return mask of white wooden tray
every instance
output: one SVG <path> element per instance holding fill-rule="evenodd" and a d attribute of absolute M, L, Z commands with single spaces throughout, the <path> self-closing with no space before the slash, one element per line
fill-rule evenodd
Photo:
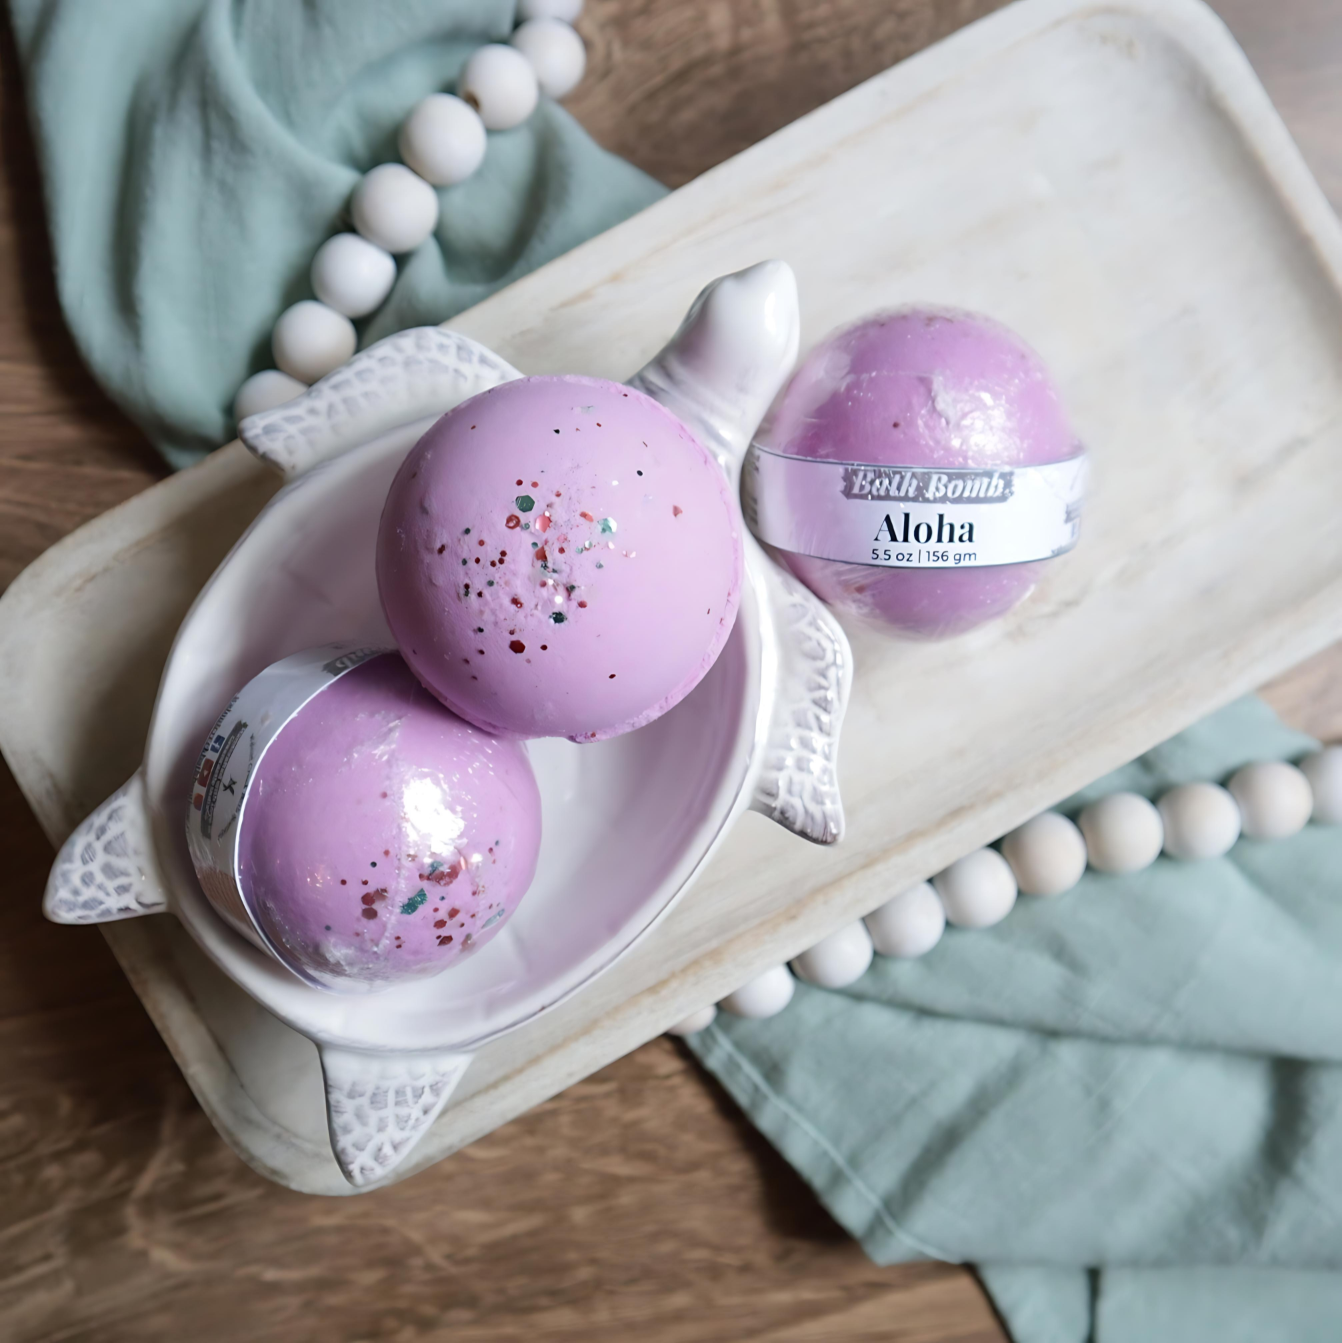
<path fill-rule="evenodd" d="M 771 255 L 790 261 L 801 284 L 804 348 L 835 325 L 878 306 L 921 299 L 982 309 L 1018 328 L 1053 365 L 1096 472 L 1081 545 L 1007 621 L 944 645 L 903 644 L 854 629 L 856 680 L 839 768 L 850 828 L 842 845 L 816 850 L 747 814 L 673 915 L 620 965 L 560 1009 L 486 1048 L 402 1176 L 469 1142 L 972 848 L 1342 635 L 1342 343 L 1342 232 L 1241 54 L 1217 19 L 1192 0 L 1027 0 L 991 17 L 832 103 L 452 322 L 527 372 L 582 371 L 624 379 L 662 344 L 703 282 Z M 278 483 L 234 445 L 90 524 L 45 554 L 0 601 L 0 743 L 46 830 L 56 841 L 136 767 L 157 675 L 178 620 L 220 557 Z M 316 1051 L 226 981 L 170 918 L 107 925 L 105 933 L 214 1123 L 256 1169 L 301 1191 L 351 1193 L 329 1153 Z"/>

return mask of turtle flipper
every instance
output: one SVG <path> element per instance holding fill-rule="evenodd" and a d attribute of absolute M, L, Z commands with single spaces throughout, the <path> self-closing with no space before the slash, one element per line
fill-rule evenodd
<path fill-rule="evenodd" d="M 385 1178 L 403 1162 L 440 1113 L 474 1056 L 462 1053 L 418 1054 L 377 1054 L 325 1045 L 319 1046 L 326 1089 L 328 1124 L 332 1150 L 344 1176 L 354 1187 L 363 1187 Z"/>
<path fill-rule="evenodd" d="M 165 911 L 167 903 L 154 861 L 142 776 L 138 771 L 75 829 L 60 849 L 48 879 L 43 902 L 44 915 L 53 922 L 68 924 L 96 924 Z"/>
<path fill-rule="evenodd" d="M 249 417 L 239 425 L 239 436 L 250 451 L 291 480 L 321 462 L 337 456 L 398 427 L 445 412 L 481 391 L 523 375 L 485 346 L 461 334 L 438 327 L 419 327 L 400 331 L 368 347 L 292 401 Z"/>
<path fill-rule="evenodd" d="M 758 551 L 756 571 L 775 626 L 778 657 L 776 692 L 762 753 L 763 764 L 750 807 L 814 843 L 831 844 L 843 838 L 844 816 L 837 775 L 837 752 L 852 679 L 852 654 L 846 635 L 831 612 L 801 583 Z"/>

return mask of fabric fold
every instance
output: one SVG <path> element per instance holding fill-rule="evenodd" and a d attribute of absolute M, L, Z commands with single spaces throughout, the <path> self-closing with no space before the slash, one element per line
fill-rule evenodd
<path fill-rule="evenodd" d="M 246 376 L 272 364 L 269 331 L 285 306 L 312 295 L 307 274 L 316 249 L 331 234 L 348 227 L 347 200 L 363 170 L 398 158 L 395 136 L 408 110 L 426 93 L 451 88 L 468 55 L 484 42 L 506 40 L 515 17 L 512 0 L 404 0 L 390 6 L 351 0 L 282 4 L 248 0 L 9 0 L 42 166 L 62 309 L 84 357 L 100 382 L 176 467 L 186 465 L 233 437 L 231 400 Z M 544 98 L 527 124 L 491 136 L 485 163 L 471 180 L 439 192 L 442 212 L 437 234 L 401 259 L 397 285 L 381 310 L 361 325 L 362 344 L 410 325 L 439 323 L 659 198 L 665 189 L 631 165 L 599 148 L 562 108 Z"/>
<path fill-rule="evenodd" d="M 754 1022 L 723 1016 L 688 1044 L 877 1263 L 927 1256 L 975 1264 L 1018 1343 L 1103 1343 L 1337 1337 L 1342 1240 L 1342 827 L 1311 826 L 1288 840 L 1238 843 L 1225 859 L 1183 864 L 1166 858 L 1129 877 L 1088 872 L 1076 889 L 1052 901 L 1026 898 L 993 930 L 953 929 L 920 961 L 878 960 L 859 982 L 839 993 L 799 984 L 791 1006 L 776 1018 Z M 1155 796 L 1174 783 L 1221 778 L 1250 759 L 1297 759 L 1317 743 L 1282 726 L 1260 700 L 1237 702 L 1068 801 L 1064 812 L 1120 787 Z M 1226 1332 L 1239 1316 L 1225 1305 L 1243 1274 L 1255 1298 L 1293 1300 L 1290 1311 L 1241 1311 L 1260 1333 Z"/>

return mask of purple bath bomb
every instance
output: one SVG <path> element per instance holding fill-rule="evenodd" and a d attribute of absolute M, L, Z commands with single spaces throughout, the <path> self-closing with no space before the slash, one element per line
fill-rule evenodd
<path fill-rule="evenodd" d="M 952 308 L 912 307 L 874 315 L 831 335 L 810 352 L 770 412 L 756 439 L 761 447 L 793 456 L 875 465 L 944 468 L 1034 466 L 1071 459 L 1081 451 L 1044 362 L 1016 333 L 990 318 Z M 791 570 L 822 599 L 849 613 L 881 622 L 909 636 L 946 638 L 1006 613 L 1034 588 L 1043 561 L 986 567 L 898 569 L 839 562 L 791 552 L 781 552 Z M 808 500 L 799 497 L 791 506 L 805 513 Z"/>
<path fill-rule="evenodd" d="M 451 710 L 488 731 L 528 737 L 563 736 L 579 742 L 603 739 L 643 726 L 673 707 L 697 685 L 719 656 L 736 619 L 743 576 L 743 550 L 738 509 L 721 468 L 683 423 L 645 394 L 618 384 L 584 376 L 522 378 L 485 391 L 445 415 L 412 450 L 393 481 L 383 512 L 377 546 L 378 591 L 394 638 L 414 673 Z"/>
<path fill-rule="evenodd" d="M 523 746 L 486 735 L 448 711 L 422 688 L 399 656 L 391 652 L 357 666 L 317 694 L 285 725 L 262 756 L 243 809 L 238 848 L 239 881 L 249 912 L 281 959 L 308 980 L 338 991 L 376 989 L 445 971 L 490 941 L 513 913 L 534 876 L 540 838 L 540 796 Z"/>

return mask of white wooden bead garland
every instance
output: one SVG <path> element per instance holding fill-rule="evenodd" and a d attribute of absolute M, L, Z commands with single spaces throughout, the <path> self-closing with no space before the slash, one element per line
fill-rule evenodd
<path fill-rule="evenodd" d="M 1298 766 L 1278 761 L 1250 763 L 1233 773 L 1225 786 L 1200 781 L 1171 788 L 1155 804 L 1135 793 L 1118 791 L 1084 808 L 1076 823 L 1056 812 L 1044 812 L 1002 838 L 1000 851 L 982 848 L 952 864 L 933 878 L 895 896 L 859 923 L 844 926 L 791 962 L 795 976 L 821 988 L 843 988 L 862 977 L 875 954 L 903 958 L 920 957 L 937 944 L 948 921 L 970 928 L 990 926 L 1007 916 L 1019 892 L 1045 898 L 1062 894 L 1078 883 L 1087 865 L 1107 873 L 1133 873 L 1151 865 L 1162 851 L 1177 861 L 1197 861 L 1226 854 L 1240 836 L 1267 841 L 1297 834 L 1307 823 L 1342 824 L 1342 745 L 1333 745 L 1307 756 Z M 781 1012 L 793 998 L 794 984 L 786 966 L 776 966 L 721 1001 L 720 1008 L 735 1015 L 763 1019 Z M 708 1007 L 679 1023 L 670 1033 L 687 1036 L 707 1027 L 717 1012 Z"/>
<path fill-rule="evenodd" d="M 581 14 L 583 0 L 519 0 L 517 26 L 509 43 L 484 44 L 469 57 L 458 81 L 458 94 L 432 93 L 417 103 L 401 127 L 397 145 L 404 163 L 379 164 L 364 175 L 351 195 L 350 214 L 355 232 L 337 234 L 322 245 L 313 261 L 310 277 L 316 300 L 301 300 L 282 313 L 272 333 L 272 351 L 277 367 L 251 375 L 237 392 L 233 408 L 236 421 L 287 402 L 347 361 L 357 349 L 357 333 L 350 319 L 368 317 L 384 303 L 397 278 L 396 256 L 416 250 L 434 231 L 440 214 L 436 188 L 460 184 L 479 168 L 487 153 L 488 131 L 508 130 L 522 124 L 534 111 L 540 94 L 559 100 L 574 89 L 586 70 L 584 42 L 571 25 Z"/>

